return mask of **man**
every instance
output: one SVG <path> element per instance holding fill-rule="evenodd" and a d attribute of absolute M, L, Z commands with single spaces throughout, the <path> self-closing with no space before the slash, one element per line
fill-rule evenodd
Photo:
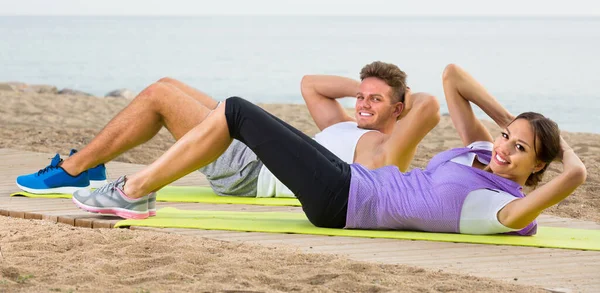
<path fill-rule="evenodd" d="M 363 67 L 360 73 L 361 82 L 344 77 L 321 75 L 308 75 L 303 78 L 301 84 L 302 95 L 311 115 L 317 126 L 322 132 L 316 135 L 315 139 L 337 156 L 348 163 L 359 163 L 371 169 L 382 167 L 384 163 L 382 159 L 382 148 L 393 148 L 396 155 L 394 160 L 403 172 L 407 170 L 414 156 L 418 144 L 424 137 L 439 121 L 439 105 L 435 97 L 424 93 L 411 94 L 406 84 L 406 74 L 395 65 L 382 62 L 374 62 Z M 293 197 L 293 193 L 263 166 L 258 177 L 257 197 Z M 355 116 L 351 118 L 336 99 L 346 97 L 356 97 Z M 402 126 L 393 134 L 394 125 L 398 123 Z"/>
<path fill-rule="evenodd" d="M 417 144 L 439 122 L 439 105 L 434 97 L 424 94 L 409 95 L 406 85 L 406 75 L 397 66 L 381 62 L 374 62 L 364 67 L 361 73 L 361 82 L 337 76 L 305 76 L 302 81 L 302 93 L 310 112 L 318 127 L 325 132 L 331 126 L 353 121 L 335 99 L 353 96 L 357 98 L 355 118 L 359 131 L 364 131 L 353 144 L 336 146 L 340 149 L 351 149 L 350 160 L 374 169 L 384 164 L 377 155 L 382 148 L 393 147 L 397 152 L 396 160 L 406 169 L 415 153 Z M 110 161 L 122 153 L 149 140 L 164 126 L 177 140 L 205 119 L 218 103 L 209 96 L 174 79 L 164 78 L 146 88 L 125 108 L 107 124 L 103 130 L 83 149 L 63 160 L 56 156 L 49 166 L 35 173 L 17 177 L 17 185 L 23 190 L 34 193 L 54 193 L 77 189 L 89 186 L 91 169 L 103 169 L 103 163 Z M 269 178 L 268 171 L 252 151 L 239 141 L 234 141 L 224 154 L 211 164 L 198 170 L 205 174 L 215 192 L 221 195 L 246 196 L 256 196 L 259 174 L 263 172 L 263 178 Z M 323 140 L 324 144 L 336 139 L 333 131 Z M 403 126 L 396 132 L 391 131 L 399 118 Z M 148 208 L 153 212 L 155 197 Z M 405 103 L 404 96 L 415 101 Z M 405 109 L 405 104 L 409 104 L 412 109 Z M 273 179 L 264 179 L 268 182 Z"/>

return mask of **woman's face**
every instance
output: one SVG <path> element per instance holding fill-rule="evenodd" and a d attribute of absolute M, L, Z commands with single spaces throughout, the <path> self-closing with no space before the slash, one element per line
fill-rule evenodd
<path fill-rule="evenodd" d="M 514 181 L 523 186 L 527 179 L 532 173 L 540 170 L 544 167 L 544 163 L 537 160 L 536 151 L 534 148 L 534 134 L 533 129 L 528 121 L 524 119 L 517 119 L 506 128 L 495 140 L 492 154 L 492 158 L 489 165 L 494 174 Z"/>

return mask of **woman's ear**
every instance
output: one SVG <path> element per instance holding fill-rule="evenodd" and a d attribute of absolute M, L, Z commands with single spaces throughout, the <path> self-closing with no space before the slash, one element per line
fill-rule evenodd
<path fill-rule="evenodd" d="M 542 170 L 547 164 L 545 162 L 539 161 L 538 162 L 534 168 L 532 172 L 533 173 L 531 174 L 536 173 Z"/>

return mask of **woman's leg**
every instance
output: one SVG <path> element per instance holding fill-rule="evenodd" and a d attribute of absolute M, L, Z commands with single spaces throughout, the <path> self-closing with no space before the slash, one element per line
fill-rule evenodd
<path fill-rule="evenodd" d="M 343 227 L 345 223 L 350 177 L 350 167 L 323 147 L 302 133 L 249 102 L 237 97 L 227 99 L 225 105 L 220 105 L 204 122 L 190 131 L 162 156 L 147 168 L 129 177 L 124 192 L 131 197 L 140 197 L 169 183 L 216 159 L 227 147 L 233 138 L 240 140 L 253 150 L 268 168 L 287 186 L 293 191 L 301 202 L 304 210 L 310 221 L 317 226 L 330 227 Z"/>

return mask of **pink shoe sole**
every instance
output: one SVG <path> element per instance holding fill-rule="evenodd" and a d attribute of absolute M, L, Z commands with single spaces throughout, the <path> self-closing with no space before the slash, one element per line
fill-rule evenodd
<path fill-rule="evenodd" d="M 114 215 L 122 218 L 129 219 L 144 219 L 150 217 L 150 212 L 142 213 L 138 213 L 130 211 L 117 208 L 97 208 L 85 205 L 77 201 L 75 197 L 72 197 L 73 201 L 77 207 L 88 212 L 101 214 L 104 215 Z"/>

